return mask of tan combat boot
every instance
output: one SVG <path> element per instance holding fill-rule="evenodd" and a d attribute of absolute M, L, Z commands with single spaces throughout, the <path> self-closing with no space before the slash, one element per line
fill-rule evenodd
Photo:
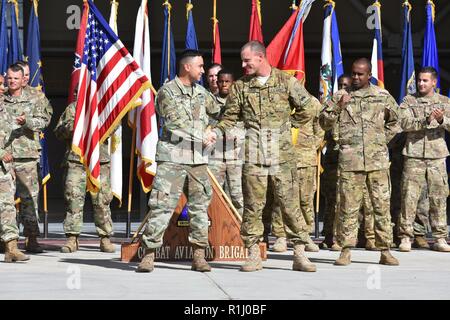
<path fill-rule="evenodd" d="M 9 263 L 11 262 L 22 261 L 26 261 L 30 259 L 30 258 L 18 250 L 17 244 L 17 240 L 16 239 L 5 243 L 5 259 L 4 261 Z"/>
<path fill-rule="evenodd" d="M 25 241 L 25 249 L 27 252 L 38 253 L 43 253 L 44 251 L 43 249 L 38 242 L 36 236 L 29 236 L 31 237 L 27 237 Z"/>
<path fill-rule="evenodd" d="M 374 239 L 367 239 L 366 241 L 365 248 L 366 250 L 373 251 L 379 251 L 379 248 L 376 247 Z"/>
<path fill-rule="evenodd" d="M 145 256 L 143 257 L 136 270 L 136 272 L 152 272 L 154 269 L 154 263 L 155 253 L 155 249 L 147 249 L 146 252 Z"/>
<path fill-rule="evenodd" d="M 78 236 L 79 235 L 75 235 L 67 234 L 66 236 L 67 238 L 66 243 L 61 247 L 60 252 L 65 253 L 72 253 L 77 251 L 79 247 Z"/>
<path fill-rule="evenodd" d="M 273 251 L 276 252 L 286 252 L 287 250 L 287 241 L 285 237 L 280 237 L 278 238 L 277 238 L 272 248 Z"/>
<path fill-rule="evenodd" d="M 397 266 L 399 265 L 399 261 L 394 257 L 392 255 L 390 252 L 390 250 L 383 250 L 382 249 L 379 263 L 385 265 Z"/>
<path fill-rule="evenodd" d="M 310 237 L 309 240 L 307 244 L 305 246 L 305 251 L 310 252 L 319 252 L 319 246 L 314 243 Z"/>
<path fill-rule="evenodd" d="M 251 246 L 248 250 L 248 257 L 245 262 L 244 265 L 241 266 L 240 271 L 247 272 L 262 270 L 262 262 L 260 250 L 258 243 L 256 243 Z"/>
<path fill-rule="evenodd" d="M 422 249 L 430 249 L 430 245 L 428 243 L 425 237 L 423 236 L 415 236 L 414 242 L 414 246 L 417 248 Z"/>
<path fill-rule="evenodd" d="M 195 245 L 193 245 L 194 252 L 193 255 L 193 260 L 191 270 L 195 271 L 204 272 L 210 272 L 211 268 L 207 262 L 205 258 L 205 248 Z"/>
<path fill-rule="evenodd" d="M 331 247 L 330 250 L 331 251 L 341 251 L 342 249 L 337 242 L 334 242 Z"/>
<path fill-rule="evenodd" d="M 441 239 L 437 239 L 435 243 L 433 245 L 433 250 L 441 252 L 450 252 L 450 247 L 447 242 L 445 238 L 439 238 Z"/>
<path fill-rule="evenodd" d="M 113 253 L 115 252 L 115 248 L 114 244 L 112 244 L 108 236 L 102 236 L 100 240 L 100 251 L 102 252 Z"/>
<path fill-rule="evenodd" d="M 351 262 L 351 255 L 350 248 L 343 248 L 339 257 L 334 263 L 334 265 L 343 266 L 349 265 Z"/>
<path fill-rule="evenodd" d="M 310 261 L 305 255 L 305 245 L 301 244 L 295 244 L 294 247 L 294 253 L 293 270 L 297 271 L 312 272 L 316 272 L 316 266 L 312 263 Z"/>
<path fill-rule="evenodd" d="M 402 252 L 407 252 L 411 251 L 411 245 L 410 238 L 408 237 L 404 238 L 402 238 L 399 247 L 399 251 Z"/>

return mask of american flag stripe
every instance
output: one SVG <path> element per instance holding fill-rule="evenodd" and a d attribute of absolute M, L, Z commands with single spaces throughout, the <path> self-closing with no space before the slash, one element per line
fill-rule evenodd
<path fill-rule="evenodd" d="M 90 0 L 86 1 L 90 10 L 85 11 L 88 16 L 85 27 L 81 26 L 80 31 L 85 29 L 84 46 L 82 52 L 77 106 L 74 127 L 73 145 L 72 149 L 79 154 L 82 161 L 86 168 L 89 179 L 88 187 L 90 191 L 97 192 L 100 185 L 100 143 L 104 142 L 119 123 L 121 119 L 130 109 L 134 105 L 134 101 L 141 95 L 144 90 L 150 87 L 148 79 L 135 62 L 131 56 Z"/>

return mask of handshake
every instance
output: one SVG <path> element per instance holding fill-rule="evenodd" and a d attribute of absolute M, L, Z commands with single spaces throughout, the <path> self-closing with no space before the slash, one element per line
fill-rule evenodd
<path fill-rule="evenodd" d="M 217 139 L 217 134 L 213 131 L 212 131 L 211 127 L 208 126 L 204 133 L 204 137 L 202 143 L 205 148 L 209 148 L 213 146 L 216 143 Z"/>

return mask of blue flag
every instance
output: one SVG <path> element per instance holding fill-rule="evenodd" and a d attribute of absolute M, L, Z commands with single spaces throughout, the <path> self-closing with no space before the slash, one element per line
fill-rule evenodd
<path fill-rule="evenodd" d="M 7 61 L 8 39 L 7 15 L 7 0 L 2 0 L 2 3 L 0 17 L 0 74 L 3 75 L 6 73 L 8 66 Z"/>
<path fill-rule="evenodd" d="M 410 14 L 411 10 L 411 6 L 408 1 L 405 1 L 402 6 L 403 6 L 404 23 L 403 24 L 402 49 L 402 62 L 401 81 L 400 92 L 398 100 L 398 103 L 401 103 L 403 99 L 406 95 L 416 93 L 416 86 L 414 64 L 413 47 L 412 40 L 411 25 Z"/>
<path fill-rule="evenodd" d="M 174 79 L 176 74 L 176 57 L 175 53 L 174 40 L 170 22 L 171 12 L 171 6 L 167 0 L 164 4 L 164 32 L 163 37 L 162 60 L 161 72 L 160 83 L 160 87 L 167 81 Z"/>
<path fill-rule="evenodd" d="M 430 66 L 436 68 L 438 75 L 436 88 L 439 93 L 440 87 L 440 79 L 439 72 L 440 74 L 438 58 L 438 53 L 435 34 L 434 23 L 435 9 L 433 1 L 428 0 L 426 7 L 426 26 L 424 38 L 424 45 L 422 61 L 422 67 Z"/>
<path fill-rule="evenodd" d="M 185 48 L 188 49 L 198 50 L 198 43 L 195 28 L 193 17 L 193 13 L 192 12 L 193 6 L 190 2 L 186 4 L 187 16 L 187 29 L 185 43 Z M 203 86 L 203 79 L 200 79 L 199 84 Z"/>
<path fill-rule="evenodd" d="M 332 20 L 331 23 L 331 36 L 333 55 L 333 59 L 332 63 L 333 67 L 333 91 L 336 92 L 337 90 L 337 81 L 340 76 L 344 73 L 343 63 L 340 44 L 340 39 L 338 25 L 335 10 L 332 10 L 331 15 Z"/>
<path fill-rule="evenodd" d="M 26 53 L 30 70 L 30 76 L 29 85 L 38 89 L 44 91 L 44 84 L 41 69 L 42 65 L 41 61 L 40 36 L 37 8 L 37 1 L 33 1 L 30 14 L 28 26 L 28 35 L 26 45 Z M 40 157 L 40 172 L 42 180 L 42 184 L 44 184 L 49 180 L 50 176 L 47 145 L 45 136 L 45 132 L 41 132 L 40 135 L 41 152 Z"/>
<path fill-rule="evenodd" d="M 11 30 L 9 43 L 8 50 L 8 66 L 20 60 L 23 60 L 22 47 L 20 40 L 18 27 L 17 23 L 18 17 L 16 10 L 15 2 L 10 2 L 11 25 Z"/>

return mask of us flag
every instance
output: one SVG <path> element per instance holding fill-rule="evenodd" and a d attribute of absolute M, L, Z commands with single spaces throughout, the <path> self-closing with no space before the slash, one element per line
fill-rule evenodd
<path fill-rule="evenodd" d="M 80 25 L 80 32 L 85 32 L 78 37 L 84 44 L 80 61 L 80 70 L 72 146 L 73 150 L 79 155 L 86 168 L 88 178 L 87 189 L 92 192 L 97 192 L 100 185 L 99 145 L 106 140 L 125 114 L 133 107 L 135 101 L 141 96 L 142 92 L 150 87 L 150 83 L 148 79 L 97 9 L 92 2 L 87 0 L 87 9 L 83 12 L 88 16 L 81 19 L 86 25 Z"/>

